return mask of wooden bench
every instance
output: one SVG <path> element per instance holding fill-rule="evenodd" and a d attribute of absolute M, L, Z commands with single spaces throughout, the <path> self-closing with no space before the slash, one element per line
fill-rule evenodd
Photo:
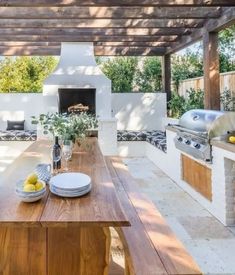
<path fill-rule="evenodd" d="M 147 275 L 170 274 L 182 274 L 186 275 L 193 274 L 202 274 L 198 266 L 179 240 L 175 236 L 155 206 L 138 188 L 135 181 L 131 176 L 127 168 L 123 163 L 121 159 L 117 157 L 106 157 L 106 163 L 116 188 L 123 208 L 131 223 L 131 227 L 123 228 L 119 228 L 118 232 L 124 246 L 125 256 L 125 262 L 126 266 L 125 270 L 126 274 Z"/>

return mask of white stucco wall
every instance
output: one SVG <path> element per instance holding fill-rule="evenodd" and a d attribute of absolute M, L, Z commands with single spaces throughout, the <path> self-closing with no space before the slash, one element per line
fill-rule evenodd
<path fill-rule="evenodd" d="M 149 130 L 162 128 L 162 120 L 166 115 L 166 96 L 162 93 L 121 93 L 119 94 L 111 94 L 111 98 L 113 114 L 112 115 L 116 117 L 118 121 L 118 129 L 125 129 L 134 130 L 149 129 Z M 42 94 L 24 93 L 6 94 L 2 93 L 0 96 L 0 130 L 6 130 L 6 120 L 21 120 L 25 119 L 25 129 L 33 129 L 33 125 L 31 125 L 31 116 L 40 114 L 41 113 L 54 112 L 58 111 L 57 102 L 57 96 L 43 96 Z"/>
<path fill-rule="evenodd" d="M 10 94 L 0 93 L 0 129 L 5 130 L 7 126 L 7 120 L 25 120 L 25 129 L 32 129 L 35 127 L 31 123 L 31 116 L 41 114 L 39 113 L 44 113 L 57 110 L 57 97 L 43 97 L 42 94 L 28 93 L 20 93 Z"/>
<path fill-rule="evenodd" d="M 118 122 L 117 126 L 118 130 L 149 130 L 162 129 L 162 118 L 166 117 L 166 93 L 112 93 L 112 111 L 113 115 L 117 118 Z"/>

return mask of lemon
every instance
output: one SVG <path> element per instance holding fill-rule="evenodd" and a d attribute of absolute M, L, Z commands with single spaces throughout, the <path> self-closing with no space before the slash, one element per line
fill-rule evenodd
<path fill-rule="evenodd" d="M 26 180 L 26 182 L 27 180 L 29 184 L 36 184 L 38 180 L 38 176 L 34 173 L 33 173 L 29 175 L 28 176 Z"/>
<path fill-rule="evenodd" d="M 235 136 L 231 136 L 230 135 L 229 140 L 231 143 L 235 143 Z"/>
<path fill-rule="evenodd" d="M 31 183 L 27 180 L 25 180 L 23 184 L 24 186 L 28 184 L 29 184 Z"/>
<path fill-rule="evenodd" d="M 31 184 L 27 184 L 25 185 L 23 190 L 26 192 L 32 192 L 36 191 L 35 186 L 36 185 Z"/>
<path fill-rule="evenodd" d="M 35 185 L 36 192 L 37 191 L 38 191 L 42 190 L 44 186 L 42 182 L 38 181 L 37 182 Z"/>

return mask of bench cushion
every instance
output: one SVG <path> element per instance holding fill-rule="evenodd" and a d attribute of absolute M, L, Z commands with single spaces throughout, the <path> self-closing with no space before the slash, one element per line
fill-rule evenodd
<path fill-rule="evenodd" d="M 154 131 L 152 134 L 147 136 L 146 141 L 148 142 L 159 149 L 166 153 L 167 151 L 166 137 L 166 133 L 161 131 Z"/>
<path fill-rule="evenodd" d="M 118 130 L 117 133 L 117 140 L 120 141 L 146 141 L 146 140 L 148 133 L 147 131 L 135 131 L 121 130 L 123 131 Z"/>
<path fill-rule="evenodd" d="M 37 138 L 37 134 L 35 130 L 10 130 L 8 131 L 0 131 L 0 141 L 35 141 Z"/>
<path fill-rule="evenodd" d="M 6 129 L 7 131 L 12 130 L 20 130 L 20 131 L 24 130 L 24 126 L 25 120 L 19 121 L 11 121 L 7 120 L 7 129 Z"/>
<path fill-rule="evenodd" d="M 148 131 L 140 131 L 118 130 L 117 133 L 117 140 L 120 141 L 146 141 L 161 150 L 165 153 L 167 152 L 166 137 L 166 133 L 162 131 L 158 130 Z"/>

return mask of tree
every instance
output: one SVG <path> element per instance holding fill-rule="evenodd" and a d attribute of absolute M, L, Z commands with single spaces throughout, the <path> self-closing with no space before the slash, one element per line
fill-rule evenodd
<path fill-rule="evenodd" d="M 179 86 L 181 81 L 190 78 L 198 77 L 203 75 L 203 65 L 202 58 L 198 51 L 194 52 L 192 50 L 188 49 L 184 55 L 173 55 L 172 66 L 172 79 L 175 91 L 178 92 Z"/>
<path fill-rule="evenodd" d="M 139 91 L 144 92 L 153 92 L 160 91 L 162 88 L 162 77 L 161 64 L 161 60 L 157 57 L 148 57 L 143 59 L 143 65 L 142 69 L 137 70 L 136 73 L 135 78 L 135 82 L 137 86 Z"/>
<path fill-rule="evenodd" d="M 220 61 L 220 72 L 227 72 L 235 70 L 235 25 L 230 26 L 232 27 L 227 28 L 220 32 L 219 33 L 219 43 Z"/>
<path fill-rule="evenodd" d="M 138 59 L 134 57 L 115 57 L 117 58 L 109 59 L 101 64 L 101 68 L 104 73 L 112 82 L 112 91 L 115 92 L 131 92 L 133 89 L 133 85 L 134 77 L 138 61 Z"/>
<path fill-rule="evenodd" d="M 43 83 L 44 79 L 50 74 L 55 67 L 57 63 L 57 59 L 54 57 L 19 57 L 15 58 L 5 58 L 0 61 L 0 92 L 8 92 L 6 93 L 15 92 L 42 92 Z"/>

